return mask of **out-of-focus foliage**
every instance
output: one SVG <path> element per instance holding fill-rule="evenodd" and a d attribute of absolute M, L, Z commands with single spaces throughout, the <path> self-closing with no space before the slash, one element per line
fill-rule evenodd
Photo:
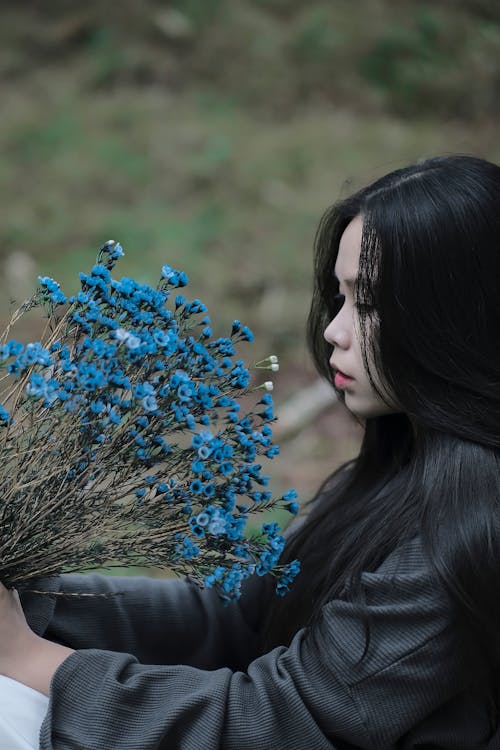
<path fill-rule="evenodd" d="M 306 3 L 296 0 L 173 0 L 166 2 L 125 0 L 119 4 L 91 1 L 80 7 L 60 0 L 49 3 L 2 3 L 0 76 L 21 78 L 42 65 L 80 64 L 81 84 L 85 89 L 130 84 L 145 86 L 156 84 L 175 89 L 205 82 L 239 102 L 274 110 L 293 107 L 304 100 L 342 102 L 360 109 L 386 108 L 406 115 L 444 113 L 466 118 L 499 113 L 500 6 L 494 1 L 441 0 L 417 3 L 412 0 L 359 0 L 355 5 L 349 0 L 316 0 Z"/>

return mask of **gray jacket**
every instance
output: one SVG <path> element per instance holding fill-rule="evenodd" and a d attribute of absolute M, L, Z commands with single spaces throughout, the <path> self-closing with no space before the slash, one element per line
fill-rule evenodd
<path fill-rule="evenodd" d="M 23 603 L 32 627 L 42 635 L 79 650 L 61 665 L 52 682 L 50 706 L 41 731 L 41 750 L 300 750 L 344 750 L 357 747 L 373 750 L 407 750 L 411 748 L 468 750 L 500 748 L 500 732 L 490 726 L 486 705 L 466 691 L 466 668 L 461 658 L 447 598 L 434 580 L 422 556 L 417 540 L 391 555 L 376 572 L 362 576 L 371 618 L 371 636 L 367 655 L 360 661 L 365 644 L 363 627 L 355 604 L 335 599 L 324 606 L 322 619 L 314 628 L 299 630 L 288 648 L 280 647 L 266 654 L 258 654 L 256 631 L 271 593 L 264 578 L 251 581 L 240 604 L 224 607 L 212 591 L 202 591 L 183 581 L 140 578 L 117 578 L 92 575 L 63 577 L 44 584 L 56 590 L 94 593 L 121 592 L 115 596 L 77 599 L 23 595 Z"/>

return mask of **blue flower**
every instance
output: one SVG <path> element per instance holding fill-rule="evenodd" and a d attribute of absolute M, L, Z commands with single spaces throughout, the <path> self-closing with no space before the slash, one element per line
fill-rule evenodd
<path fill-rule="evenodd" d="M 90 405 L 91 411 L 96 414 L 100 414 L 105 408 L 105 406 L 102 400 L 101 399 L 97 399 L 97 400 L 92 401 Z"/>
<path fill-rule="evenodd" d="M 201 460 L 194 460 L 191 467 L 194 474 L 200 473 L 204 470 L 205 466 L 204 462 Z"/>
<path fill-rule="evenodd" d="M 284 596 L 289 591 L 290 585 L 298 574 L 300 572 L 301 566 L 299 560 L 294 560 L 286 566 L 281 572 L 276 585 L 276 591 L 280 596 Z"/>
<path fill-rule="evenodd" d="M 197 524 L 203 527 L 208 525 L 210 521 L 210 515 L 206 512 L 204 511 L 196 516 L 196 520 Z"/>
<path fill-rule="evenodd" d="M 193 435 L 191 441 L 191 447 L 196 449 L 203 445 L 204 439 L 201 433 L 200 433 Z"/>
<path fill-rule="evenodd" d="M 154 395 L 148 395 L 143 398 L 141 402 L 144 410 L 147 412 L 152 412 L 158 410 L 158 404 L 156 399 Z"/>
<path fill-rule="evenodd" d="M 250 342 L 254 341 L 254 336 L 252 332 L 248 326 L 244 326 L 241 331 L 240 337 L 244 340 Z"/>
<path fill-rule="evenodd" d="M 58 385 L 54 380 L 45 378 L 37 372 L 31 374 L 30 379 L 26 387 L 26 394 L 35 398 L 44 398 L 44 405 L 50 405 L 57 399 L 58 393 Z"/>
<path fill-rule="evenodd" d="M 197 452 L 199 457 L 202 459 L 206 459 L 211 455 L 213 450 L 209 445 L 205 444 L 204 444 L 199 447 Z"/>
<path fill-rule="evenodd" d="M 112 252 L 111 253 L 111 257 L 114 261 L 115 260 L 124 255 L 124 252 L 120 243 L 116 243 L 113 248 Z"/>
<path fill-rule="evenodd" d="M 185 536 L 182 542 L 176 546 L 176 550 L 179 555 L 184 559 L 189 560 L 199 555 L 201 549 L 187 536 Z"/>
<path fill-rule="evenodd" d="M 194 385 L 190 382 L 188 383 L 182 383 L 177 390 L 177 396 L 181 402 L 189 402 L 191 399 L 194 392 Z"/>
<path fill-rule="evenodd" d="M 50 294 L 50 300 L 55 304 L 64 304 L 67 302 L 67 298 L 63 293 L 62 291 L 58 289 Z"/>
<path fill-rule="evenodd" d="M 92 268 L 91 275 L 94 277 L 102 278 L 106 282 L 110 282 L 110 272 L 106 267 L 101 264 L 97 264 Z"/>
<path fill-rule="evenodd" d="M 138 337 L 122 328 L 118 328 L 114 331 L 114 335 L 118 342 L 125 344 L 126 347 L 131 350 L 137 349 L 140 345 L 141 341 Z"/>
<path fill-rule="evenodd" d="M 218 516 L 213 518 L 210 522 L 208 527 L 208 531 L 213 535 L 217 536 L 225 533 L 226 527 L 226 523 L 223 517 Z"/>
<path fill-rule="evenodd" d="M 108 412 L 108 416 L 111 423 L 116 425 L 121 423 L 121 417 L 119 413 L 115 407 L 111 407 Z"/>
<path fill-rule="evenodd" d="M 20 342 L 18 342 L 14 340 L 10 340 L 6 346 L 7 346 L 9 352 L 9 356 L 16 356 L 21 353 L 24 348 L 24 345 Z"/>
<path fill-rule="evenodd" d="M 60 285 L 56 282 L 50 277 L 46 276 L 47 277 L 38 276 L 38 280 L 41 286 L 46 288 L 47 292 L 58 292 Z"/>
<path fill-rule="evenodd" d="M 189 521 L 191 532 L 195 537 L 200 538 L 204 537 L 206 532 L 205 531 L 204 527 L 203 527 L 198 524 L 197 525 L 196 519 L 192 517 Z"/>
<path fill-rule="evenodd" d="M 154 386 L 150 383 L 146 382 L 138 382 L 134 387 L 133 391 L 133 395 L 138 399 L 142 399 L 146 396 L 153 395 L 155 394 L 155 390 Z"/>
<path fill-rule="evenodd" d="M 161 272 L 162 278 L 166 280 L 169 285 L 175 287 L 182 287 L 188 285 L 188 279 L 187 275 L 183 272 L 176 271 L 167 265 L 163 265 Z"/>
<path fill-rule="evenodd" d="M 264 411 L 260 413 L 260 415 L 264 420 L 269 421 L 273 420 L 274 418 L 273 410 L 271 406 L 268 406 Z"/>
<path fill-rule="evenodd" d="M 274 445 L 267 449 L 265 453 L 265 454 L 268 458 L 272 458 L 276 455 L 278 455 L 280 451 L 278 445 Z"/>

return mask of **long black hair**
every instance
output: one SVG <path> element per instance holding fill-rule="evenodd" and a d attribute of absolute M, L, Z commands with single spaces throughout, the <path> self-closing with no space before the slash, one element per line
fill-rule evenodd
<path fill-rule="evenodd" d="M 360 215 L 364 221 L 356 296 L 361 310 L 362 351 L 368 373 L 373 364 L 400 407 L 400 412 L 367 419 L 359 456 L 333 473 L 321 486 L 303 525 L 292 535 L 286 550 L 286 559 L 300 558 L 304 568 L 289 595 L 275 604 L 268 623 L 267 646 L 288 642 L 297 628 L 314 622 L 326 600 L 350 595 L 362 600 L 361 572 L 375 570 L 402 541 L 419 533 L 432 570 L 450 596 L 466 650 L 473 654 L 471 679 L 480 686 L 500 663 L 500 345 L 500 167 L 478 158 L 466 156 L 436 157 L 390 173 L 329 209 L 321 220 L 315 240 L 314 292 L 308 323 L 308 341 L 318 371 L 332 382 L 331 349 L 322 334 L 337 310 L 334 270 L 341 236 L 352 219 Z M 363 325 L 363 315 L 376 317 L 376 326 Z"/>

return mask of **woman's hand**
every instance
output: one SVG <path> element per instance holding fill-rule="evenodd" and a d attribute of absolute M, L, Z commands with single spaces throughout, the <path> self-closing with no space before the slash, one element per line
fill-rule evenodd
<path fill-rule="evenodd" d="M 49 694 L 50 682 L 54 673 L 58 667 L 73 651 L 65 647 L 50 642 L 36 635 L 27 624 L 17 592 L 12 590 L 7 590 L 0 582 L 0 673 L 24 684 L 47 695 Z"/>

